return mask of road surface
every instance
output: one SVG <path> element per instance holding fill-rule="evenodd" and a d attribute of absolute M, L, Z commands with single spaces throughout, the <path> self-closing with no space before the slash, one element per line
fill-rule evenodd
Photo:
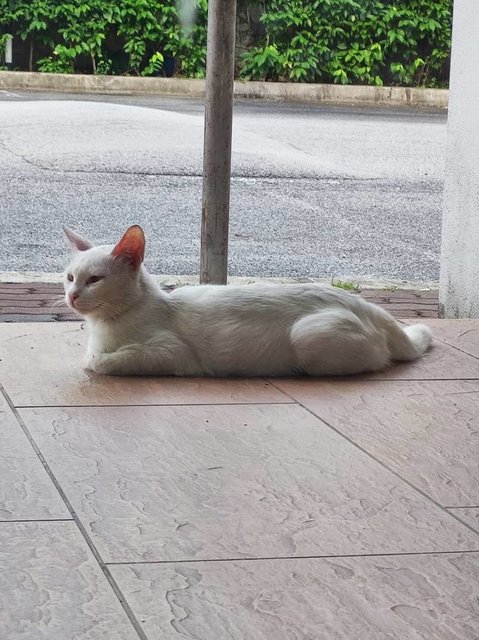
<path fill-rule="evenodd" d="M 238 102 L 235 107 L 229 275 L 433 281 L 438 279 L 442 188 L 445 147 L 446 113 L 254 102 Z M 99 243 L 113 243 L 128 224 L 141 223 L 148 239 L 147 265 L 152 272 L 167 274 L 198 274 L 199 266 L 202 170 L 203 108 L 200 100 L 159 97 L 122 97 L 0 92 L 0 271 L 26 271 L 59 272 L 69 256 L 61 232 L 61 224 L 66 223 Z"/>

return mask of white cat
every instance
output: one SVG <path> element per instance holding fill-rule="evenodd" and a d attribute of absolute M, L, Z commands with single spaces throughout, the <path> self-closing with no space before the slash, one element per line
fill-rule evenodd
<path fill-rule="evenodd" d="M 317 284 L 220 286 L 210 285 L 181 287 L 169 294 L 161 290 L 142 266 L 146 241 L 140 226 L 129 227 L 116 246 L 92 246 L 85 238 L 66 228 L 65 233 L 73 249 L 72 261 L 65 273 L 66 302 L 77 312 L 86 317 L 89 331 L 89 343 L 85 363 L 87 368 L 101 374 L 130 375 L 224 376 L 339 375 L 381 370 L 395 360 L 413 360 L 423 355 L 433 341 L 429 328 L 423 325 L 401 327 L 385 310 L 345 291 Z"/>

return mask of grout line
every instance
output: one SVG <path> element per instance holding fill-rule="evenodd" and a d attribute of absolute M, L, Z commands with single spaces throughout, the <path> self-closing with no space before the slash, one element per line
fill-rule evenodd
<path fill-rule="evenodd" d="M 477 360 L 479 359 L 479 357 L 471 353 L 464 350 L 459 347 L 448 342 L 444 339 L 434 338 L 437 340 L 441 342 L 447 346 L 473 358 Z"/>
<path fill-rule="evenodd" d="M 466 382 L 475 380 L 479 381 L 479 374 L 472 378 L 468 378 L 464 376 L 460 376 L 448 378 L 362 378 L 359 376 L 351 376 L 347 379 L 351 380 L 355 379 L 359 382 L 454 382 L 457 380 L 463 380 Z M 465 352 L 464 353 L 466 355 L 470 355 Z M 456 347 L 450 347 L 453 349 Z M 471 356 L 472 359 L 475 356 Z M 332 380 L 329 377 L 328 380 Z M 390 367 L 393 369 L 395 367 Z"/>
<path fill-rule="evenodd" d="M 479 530 L 466 523 L 453 513 L 449 512 L 446 508 L 421 489 L 416 486 L 410 481 L 402 476 L 399 472 L 396 471 L 356 442 L 351 438 L 343 433 L 329 422 L 297 400 L 295 402 L 311 415 L 318 419 L 331 429 L 338 435 L 377 463 L 426 499 L 437 507 L 442 511 L 468 529 L 472 532 L 479 536 Z M 293 398 L 288 392 L 282 391 L 290 397 Z"/>
<path fill-rule="evenodd" d="M 284 402 L 273 401 L 247 402 L 231 402 L 217 403 L 213 402 L 205 403 L 176 403 L 154 404 L 108 404 L 62 405 L 16 405 L 16 410 L 33 409 L 56 409 L 67 408 L 65 409 L 78 408 L 83 409 L 90 408 L 99 409 L 122 408 L 175 407 L 197 407 L 222 406 L 226 407 L 231 406 L 244 406 L 248 407 L 255 406 L 289 406 L 297 403 L 293 400 L 288 400 Z M 285 393 L 285 397 L 289 397 Z"/>
<path fill-rule="evenodd" d="M 442 383 L 453 382 L 479 382 L 479 376 L 470 378 L 464 376 L 455 378 L 367 378 L 363 378 L 361 373 L 357 375 L 353 374 L 349 376 L 339 376 L 335 377 L 331 376 L 303 376 L 279 378 L 271 377 L 265 378 L 269 383 L 296 402 L 293 395 L 283 390 L 277 385 L 283 382 L 306 382 L 315 381 L 319 382 L 332 383 L 352 382 L 359 383 L 405 383 L 428 382 Z M 271 405 L 276 403 L 267 403 Z"/>
<path fill-rule="evenodd" d="M 274 401 L 230 402 L 216 402 L 194 403 L 189 402 L 177 403 L 154 403 L 132 404 L 64 404 L 36 405 L 30 404 L 24 405 L 20 404 L 16 405 L 12 404 L 17 410 L 34 409 L 62 409 L 77 408 L 81 409 L 90 408 L 98 409 L 147 407 L 181 407 L 185 406 L 192 407 L 215 406 L 265 406 L 271 405 L 278 406 L 283 406 L 295 404 L 301 404 L 291 394 L 284 391 L 274 383 L 275 380 L 285 380 L 282 378 L 271 378 L 266 378 L 268 383 L 283 394 L 286 398 L 290 398 L 286 402 Z M 362 379 L 356 376 L 331 378 L 331 377 L 318 378 L 305 376 L 296 378 L 293 380 L 322 381 L 329 383 L 334 382 L 352 381 L 364 383 L 395 383 L 430 382 L 442 383 L 451 382 L 479 382 L 479 374 L 478 377 L 470 378 L 466 377 L 442 379 L 432 378 L 400 379 Z M 291 381 L 291 378 L 286 378 L 287 382 Z M 304 409 L 310 410 L 301 405 Z M 321 417 L 314 414 L 317 417 Z"/>
<path fill-rule="evenodd" d="M 0 391 L 8 405 L 12 411 L 19 425 L 27 438 L 61 497 L 85 541 L 116 596 L 131 623 L 141 640 L 149 640 L 140 625 L 119 587 L 113 578 L 109 570 L 105 565 L 97 549 L 79 518 L 60 484 L 49 465 L 29 431 L 26 425 L 3 386 L 0 383 Z"/>
<path fill-rule="evenodd" d="M 317 559 L 366 558 L 397 557 L 426 556 L 461 554 L 475 554 L 479 553 L 479 548 L 472 550 L 431 551 L 415 552 L 395 552 L 333 555 L 329 554 L 319 555 L 289 556 L 276 556 L 225 558 L 189 559 L 152 561 L 129 561 L 107 562 L 106 565 L 111 566 L 165 564 L 211 563 L 218 562 L 242 562 L 273 561 Z"/>
<path fill-rule="evenodd" d="M 470 505 L 464 506 L 458 505 L 460 506 L 446 506 L 443 508 L 448 509 L 479 509 L 479 505 Z"/>
<path fill-rule="evenodd" d="M 446 378 L 377 378 L 357 379 L 358 382 L 444 382 L 467 381 L 479 381 L 479 374 L 475 377 L 468 377 L 462 376 Z M 353 379 L 352 377 L 349 379 Z"/>
<path fill-rule="evenodd" d="M 4 520 L 0 520 L 0 524 L 17 523 L 41 523 L 46 522 L 44 523 L 57 522 L 74 522 L 73 518 L 59 518 L 43 519 L 22 519 Z"/>

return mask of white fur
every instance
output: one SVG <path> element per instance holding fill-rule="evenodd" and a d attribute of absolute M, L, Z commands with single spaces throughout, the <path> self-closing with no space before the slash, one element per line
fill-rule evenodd
<path fill-rule="evenodd" d="M 428 326 L 416 325 L 403 328 L 385 310 L 343 290 L 312 284 L 283 285 L 259 284 L 240 286 L 195 286 L 179 288 L 166 294 L 153 281 L 142 266 L 136 268 L 111 254 L 113 247 L 95 247 L 74 252 L 73 259 L 65 275 L 65 289 L 68 303 L 70 293 L 78 294 L 74 309 L 86 317 L 89 330 L 89 345 L 85 363 L 87 368 L 102 374 L 127 375 L 224 376 L 277 376 L 295 374 L 324 375 L 342 375 L 385 369 L 393 360 L 413 360 L 420 357 L 430 346 L 432 339 Z M 105 276 L 101 281 L 87 285 L 88 278 L 95 275 Z M 73 283 L 66 280 L 67 273 L 74 277 Z"/>

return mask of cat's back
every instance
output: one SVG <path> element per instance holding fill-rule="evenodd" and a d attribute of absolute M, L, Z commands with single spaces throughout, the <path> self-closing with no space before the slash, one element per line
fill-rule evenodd
<path fill-rule="evenodd" d="M 179 288 L 170 294 L 170 303 L 173 310 L 173 323 L 179 335 L 189 344 L 194 344 L 195 352 L 199 360 L 207 370 L 211 370 L 220 375 L 233 372 L 238 375 L 261 374 L 274 371 L 277 376 L 293 371 L 295 358 L 291 342 L 291 331 L 295 323 L 302 318 L 326 308 L 338 308 L 363 302 L 357 296 L 322 285 L 307 284 L 256 284 L 237 286 L 192 286 Z"/>
<path fill-rule="evenodd" d="M 286 284 L 260 283 L 243 285 L 210 285 L 188 286 L 181 287 L 173 291 L 170 295 L 171 302 L 176 306 L 202 310 L 209 309 L 217 311 L 231 309 L 249 311 L 283 311 L 289 308 L 306 312 L 320 307 L 337 305 L 342 306 L 356 306 L 357 296 L 345 291 L 325 285 L 310 283 Z"/>

